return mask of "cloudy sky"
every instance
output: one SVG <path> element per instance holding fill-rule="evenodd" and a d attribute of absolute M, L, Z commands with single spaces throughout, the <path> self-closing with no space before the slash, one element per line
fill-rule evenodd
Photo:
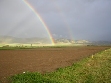
<path fill-rule="evenodd" d="M 91 40 L 95 41 L 96 40 L 106 40 L 111 41 L 111 0 L 26 0 L 36 12 L 40 15 L 42 19 L 48 27 L 53 37 L 58 38 L 70 38 L 76 40 L 80 39 Z M 47 32 L 44 27 L 43 25 L 36 15 L 31 9 L 31 8 L 27 6 L 25 2 L 22 0 L 0 0 L 0 35 L 9 35 L 17 37 L 48 37 Z"/>

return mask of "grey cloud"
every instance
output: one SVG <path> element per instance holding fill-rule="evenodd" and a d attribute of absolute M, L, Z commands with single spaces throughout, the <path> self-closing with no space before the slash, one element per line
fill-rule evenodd
<path fill-rule="evenodd" d="M 110 30 L 111 32 L 111 0 L 27 0 L 34 9 L 39 13 L 41 17 L 50 29 L 51 33 L 59 36 L 61 35 L 65 37 L 65 36 L 69 37 L 70 34 L 74 37 L 74 39 L 99 40 L 111 40 L 110 35 L 111 35 Z M 3 17 L 0 17 L 3 20 L 1 21 L 0 19 L 1 27 L 6 23 L 6 24 L 11 26 L 11 27 L 18 27 L 23 26 L 27 27 L 30 26 L 27 30 L 28 33 L 32 33 L 30 32 L 29 32 L 31 26 L 35 25 L 37 26 L 36 22 L 39 23 L 36 19 L 31 11 L 26 6 L 26 10 L 24 6 L 20 6 L 20 9 L 16 8 L 18 9 L 12 8 L 9 4 L 9 3 L 12 4 L 12 3 L 14 4 L 14 2 L 7 2 L 3 0 L 2 1 L 2 5 L 0 2 L 0 6 L 4 7 L 4 4 L 7 4 L 7 8 L 8 6 L 11 10 L 15 11 L 15 16 L 13 16 L 10 14 L 9 13 L 10 17 L 8 15 L 7 17 L 7 12 L 8 14 L 9 10 L 5 11 L 5 13 L 2 13 L 4 11 L 3 8 L 0 7 L 0 12 L 2 16 Z M 9 22 L 11 16 L 12 17 L 14 17 L 13 22 L 18 20 L 18 24 L 16 26 L 12 26 L 13 25 Z M 23 4 L 24 3 L 21 1 L 17 3 Z M 22 19 L 17 19 L 17 15 L 20 18 Z M 5 30 L 1 28 L 1 30 L 5 31 L 7 30 Z M 31 12 L 29 15 L 29 11 Z M 6 17 L 4 20 L 4 16 Z M 16 5 L 16 4 L 14 5 L 15 7 Z M 70 33 L 71 31 L 73 33 Z M 34 34 L 31 35 L 34 36 Z M 31 29 L 34 30 L 36 29 Z M 34 32 L 36 33 L 35 30 Z M 6 8 L 5 6 L 4 8 Z M 24 11 L 25 9 L 25 13 Z M 17 10 L 19 11 L 16 11 Z M 19 28 L 18 29 L 19 31 Z"/>

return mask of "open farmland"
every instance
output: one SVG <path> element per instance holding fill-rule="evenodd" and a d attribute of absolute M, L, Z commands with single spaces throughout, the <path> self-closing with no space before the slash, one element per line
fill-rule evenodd
<path fill-rule="evenodd" d="M 7 77 L 20 73 L 28 71 L 33 72 L 42 72 L 40 73 L 50 72 L 62 67 L 70 66 L 71 65 L 75 62 L 90 55 L 94 54 L 103 50 L 110 48 L 111 47 L 93 46 L 86 46 L 82 47 L 78 46 L 79 47 L 66 47 L 62 48 L 64 47 L 58 48 L 42 48 L 32 49 L 16 50 L 0 50 L 0 80 L 4 80 Z"/>

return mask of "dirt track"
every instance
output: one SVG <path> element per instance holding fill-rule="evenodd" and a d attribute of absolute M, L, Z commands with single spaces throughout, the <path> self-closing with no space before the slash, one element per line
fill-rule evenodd
<path fill-rule="evenodd" d="M 92 47 L 88 46 L 90 47 L 75 47 L 59 48 L 44 48 L 23 50 L 0 50 L 0 80 L 2 80 L 9 76 L 16 74 L 21 73 L 25 71 L 29 71 L 33 72 L 35 71 L 44 73 L 46 72 L 50 72 L 56 70 L 58 68 L 68 66 L 75 62 L 75 61 L 79 60 L 84 57 L 86 57 L 90 55 L 105 49 L 110 48 L 108 47 Z"/>

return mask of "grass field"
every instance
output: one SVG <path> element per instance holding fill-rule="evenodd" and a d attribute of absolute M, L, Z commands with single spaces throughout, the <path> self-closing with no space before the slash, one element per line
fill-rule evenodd
<path fill-rule="evenodd" d="M 43 74 L 35 72 L 34 73 L 28 72 L 23 72 L 22 74 L 18 74 L 11 77 L 10 79 L 10 83 L 111 83 L 111 49 L 109 49 L 104 51 L 94 54 L 96 55 L 89 56 L 88 58 L 82 59 L 82 60 L 75 63 L 71 66 L 69 66 L 64 68 L 60 68 L 53 72 Z"/>
<path fill-rule="evenodd" d="M 27 45 L 25 46 L 21 47 L 23 46 L 11 46 L 7 47 L 6 45 L 6 47 L 0 46 L 0 50 L 14 50 L 23 49 L 21 50 L 26 49 L 33 49 L 46 48 L 59 48 L 72 47 L 77 47 L 81 46 L 79 47 L 83 46 L 87 46 L 85 45 L 60 45 L 48 46 L 33 46 L 35 45 L 31 46 Z"/>
<path fill-rule="evenodd" d="M 87 46 L 84 44 L 71 44 L 69 43 L 65 44 L 67 43 L 59 44 L 52 45 L 48 44 L 40 44 L 42 45 L 36 44 L 20 44 L 15 43 L 11 44 L 0 44 L 0 49 L 4 49 L 2 50 L 6 49 L 10 49 L 8 50 L 13 49 L 21 49 L 34 48 L 39 48 L 44 47 L 48 48 L 46 47 L 50 48 L 49 47 L 53 48 L 56 47 L 54 48 L 59 47 L 65 47 L 78 46 Z"/>

